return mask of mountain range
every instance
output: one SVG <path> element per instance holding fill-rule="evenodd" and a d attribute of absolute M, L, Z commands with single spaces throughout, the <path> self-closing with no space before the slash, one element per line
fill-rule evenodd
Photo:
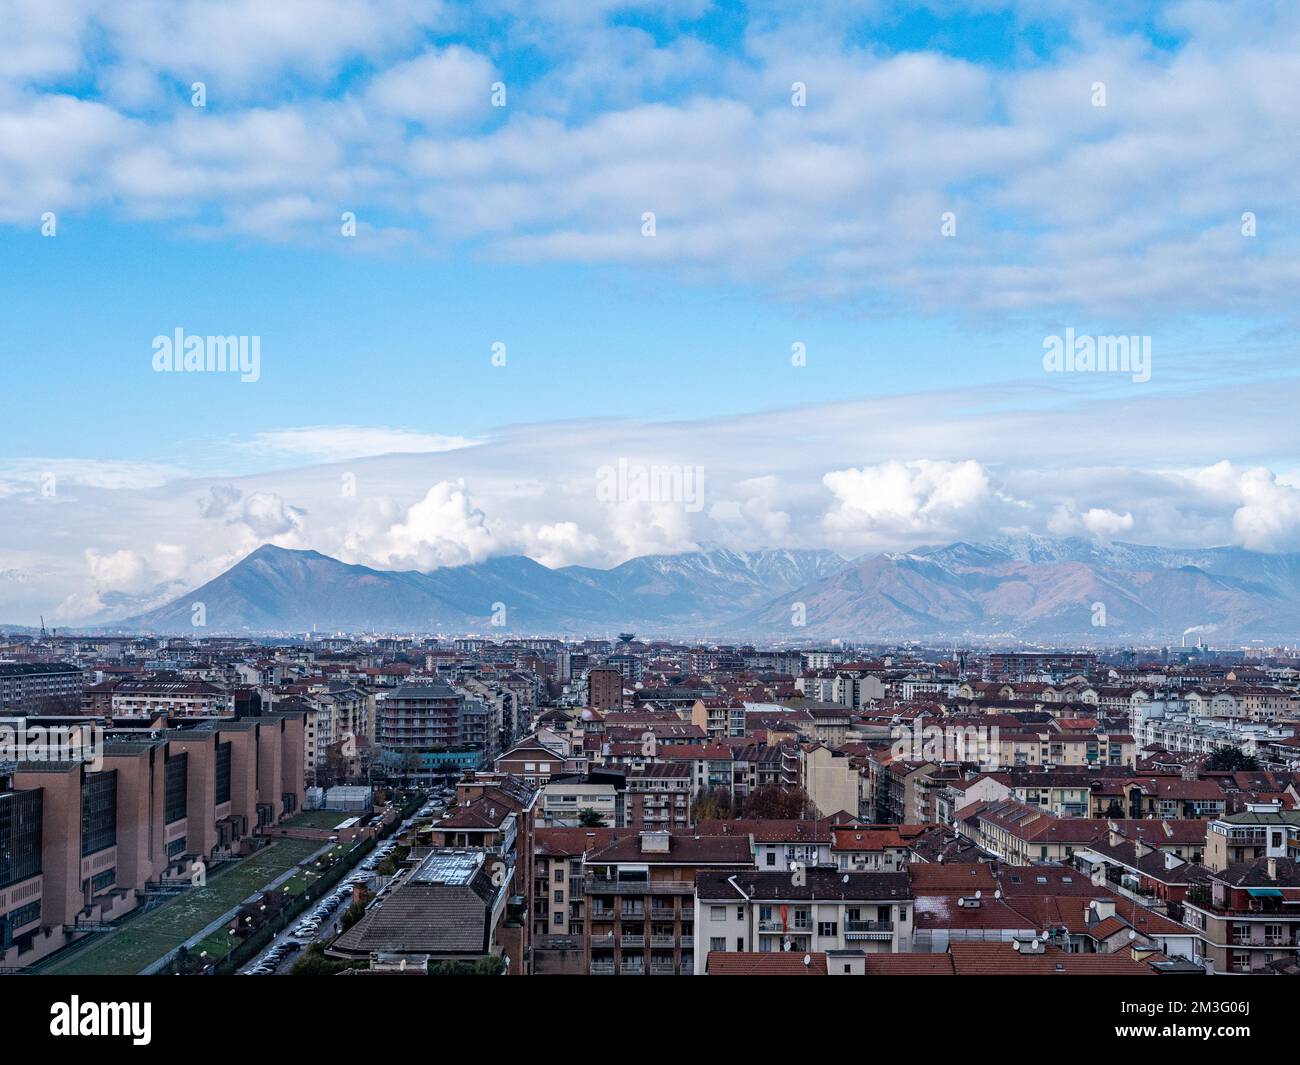
<path fill-rule="evenodd" d="M 1033 536 L 1007 536 L 981 543 L 959 542 L 849 560 L 827 550 L 704 551 L 637 557 L 608 570 L 574 566 L 551 569 L 521 555 L 428 572 L 379 570 L 342 562 L 319 553 L 263 545 L 217 578 L 157 609 L 102 626 L 122 631 L 193 632 L 194 605 L 202 602 L 205 626 L 212 633 L 338 631 L 593 634 L 622 630 L 651 634 L 779 639 L 1022 639 L 1046 642 L 1113 643 L 1145 639 L 1174 643 L 1186 632 L 1213 634 L 1216 639 L 1286 639 L 1300 633 L 1300 554 L 1265 554 L 1232 547 L 1189 550 Z"/>

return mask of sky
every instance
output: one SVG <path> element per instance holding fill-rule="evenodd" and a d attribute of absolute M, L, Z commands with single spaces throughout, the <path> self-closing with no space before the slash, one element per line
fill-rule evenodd
<path fill-rule="evenodd" d="M 1300 551 L 1295 295 L 1300 272 L 1300 167 L 1294 102 L 1300 89 L 1300 11 L 1286 3 L 997 2 L 748 4 L 696 2 L 421 3 L 11 0 L 0 68 L 0 307 L 0 623 L 76 623 L 132 613 L 198 585 L 266 541 L 385 568 L 428 568 L 523 552 L 548 565 L 613 565 L 635 555 L 711 546 L 832 548 L 846 557 L 1011 532 L 1272 551 Z M 155 340 L 182 336 L 255 338 L 259 358 L 242 373 L 160 371 Z M 1136 359 L 1102 371 L 1046 359 L 1057 337 L 1081 353 L 1123 336 Z"/>

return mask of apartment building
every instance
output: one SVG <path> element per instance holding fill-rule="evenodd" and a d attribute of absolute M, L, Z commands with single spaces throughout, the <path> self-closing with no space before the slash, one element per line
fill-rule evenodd
<path fill-rule="evenodd" d="M 696 953 L 696 974 L 705 973 L 709 955 L 728 952 L 823 952 L 902 953 L 912 951 L 913 894 L 907 872 L 846 872 L 812 867 L 793 877 L 788 873 L 752 872 L 731 873 L 703 872 L 696 876 L 695 924 L 702 949 Z"/>
<path fill-rule="evenodd" d="M 1202 957 L 1216 974 L 1247 974 L 1267 972 L 1277 963 L 1295 963 L 1300 956 L 1300 863 L 1285 857 L 1261 857 L 1209 873 L 1208 884 L 1191 887 L 1184 901 L 1184 922 L 1199 933 Z"/>
<path fill-rule="evenodd" d="M 587 896 L 585 939 L 590 974 L 625 975 L 690 975 L 696 971 L 695 900 L 695 876 L 704 871 L 740 871 L 751 867 L 752 855 L 749 837 L 721 836 L 695 836 L 671 831 L 643 831 L 623 835 L 584 856 L 584 883 Z"/>
<path fill-rule="evenodd" d="M 67 663 L 0 663 L 0 713 L 31 714 L 75 712 L 80 707 L 85 673 L 80 667 Z"/>
<path fill-rule="evenodd" d="M 576 827 L 582 825 L 584 816 L 599 818 L 599 824 L 608 827 L 618 827 L 623 821 L 623 792 L 611 781 L 574 774 L 565 776 L 555 776 L 539 787 L 541 822 L 545 827 Z"/>
<path fill-rule="evenodd" d="M 586 706 L 598 712 L 602 712 L 623 707 L 624 675 L 620 669 L 612 667 L 593 667 L 587 671 L 586 677 L 587 695 Z"/>
<path fill-rule="evenodd" d="M 752 847 L 752 864 L 760 871 L 778 871 L 817 866 L 829 867 L 835 864 L 832 848 L 832 832 L 835 824 L 830 818 L 815 819 L 746 819 L 701 821 L 695 827 L 696 834 L 748 837 Z"/>
<path fill-rule="evenodd" d="M 583 861 L 586 854 L 609 843 L 615 837 L 613 828 L 539 828 L 535 835 L 535 855 L 532 906 L 534 973 L 539 974 L 587 975 L 589 966 L 585 938 L 587 896 L 584 882 Z"/>
<path fill-rule="evenodd" d="M 113 717 L 148 717 L 161 714 L 173 719 L 219 717 L 233 717 L 235 713 L 234 698 L 228 691 L 209 682 L 196 680 L 126 679 L 116 684 L 111 693 L 111 713 Z"/>
<path fill-rule="evenodd" d="M 1023 865 L 1039 862 L 1070 862 L 1075 853 L 1103 840 L 1117 847 L 1122 840 L 1140 840 L 1156 851 L 1167 852 L 1185 861 L 1201 861 L 1206 847 L 1205 821 L 1066 818 L 1056 818 L 1015 799 L 977 803 L 958 811 L 954 826 L 958 832 L 984 849 L 1010 864 Z"/>
<path fill-rule="evenodd" d="M 376 703 L 376 736 L 382 764 L 389 775 L 403 780 L 424 782 L 466 768 L 478 768 L 494 759 L 496 734 L 487 707 L 477 699 L 468 699 L 444 682 L 402 684 Z"/>
<path fill-rule="evenodd" d="M 1213 820 L 1207 827 L 1205 863 L 1211 870 L 1222 871 L 1230 866 L 1270 857 L 1300 860 L 1300 810 L 1283 809 L 1280 802 L 1248 803 L 1245 811 Z"/>
<path fill-rule="evenodd" d="M 627 771 L 622 826 L 651 829 L 685 829 L 692 824 L 692 774 L 690 765 L 681 761 L 647 765 Z"/>

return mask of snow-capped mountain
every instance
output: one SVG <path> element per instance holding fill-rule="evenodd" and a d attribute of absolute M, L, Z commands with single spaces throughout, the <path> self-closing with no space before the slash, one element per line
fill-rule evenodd
<path fill-rule="evenodd" d="M 112 627 L 144 631 L 193 631 L 194 604 L 201 603 L 208 632 L 350 630 L 592 634 L 627 629 L 647 634 L 712 634 L 722 638 L 966 638 L 1012 635 L 1046 641 L 1105 643 L 1135 639 L 1176 640 L 1189 628 L 1213 630 L 1218 638 L 1286 639 L 1300 633 L 1300 555 L 1266 555 L 1237 548 L 1181 549 L 1027 536 L 1001 538 L 981 544 L 961 542 L 847 561 L 831 551 L 782 550 L 738 551 L 720 548 L 681 554 L 637 557 L 609 570 L 572 566 L 552 570 L 522 555 L 429 572 L 383 571 L 341 562 L 318 553 L 263 546 L 216 579 L 158 609 L 119 621 Z"/>

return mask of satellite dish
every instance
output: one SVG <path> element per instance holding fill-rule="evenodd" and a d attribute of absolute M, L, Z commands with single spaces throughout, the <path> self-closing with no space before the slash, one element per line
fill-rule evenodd
<path fill-rule="evenodd" d="M 806 953 L 803 959 L 803 963 L 806 967 L 811 965 L 811 956 Z"/>

